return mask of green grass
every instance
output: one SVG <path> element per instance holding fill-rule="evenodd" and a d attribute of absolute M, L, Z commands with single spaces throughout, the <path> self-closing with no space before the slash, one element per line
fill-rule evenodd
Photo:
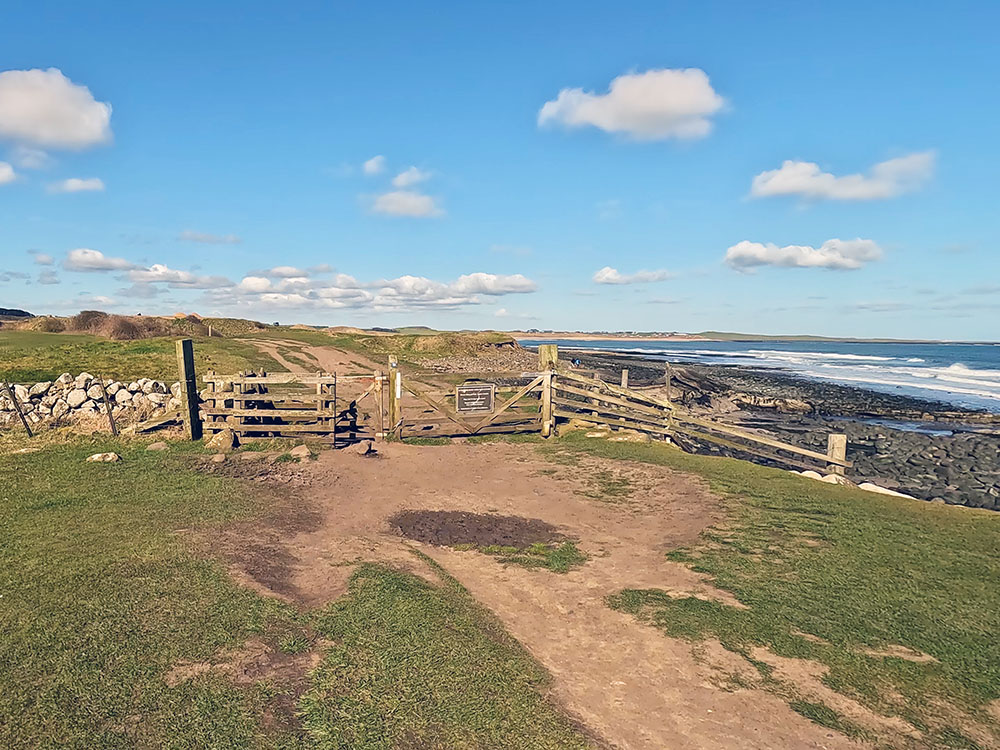
<path fill-rule="evenodd" d="M 438 568 L 443 583 L 436 587 L 413 575 L 373 564 L 364 564 L 352 576 L 349 594 L 317 616 L 314 625 L 318 633 L 335 642 L 315 675 L 315 685 L 303 698 L 304 722 L 320 748 L 368 748 L 375 750 L 397 748 L 477 748 L 506 749 L 584 748 L 590 745 L 571 723 L 540 696 L 548 677 L 516 641 L 509 637 L 494 616 L 479 606 L 461 586 Z"/>
<path fill-rule="evenodd" d="M 674 552 L 671 556 L 712 577 L 716 586 L 733 593 L 748 609 L 693 598 L 673 597 L 655 590 L 626 590 L 610 599 L 611 605 L 651 621 L 669 635 L 691 639 L 717 638 L 728 648 L 745 654 L 754 645 L 765 646 L 778 655 L 818 660 L 829 667 L 827 685 L 887 715 L 899 715 L 928 732 L 938 746 L 969 747 L 968 740 L 934 704 L 939 701 L 989 724 L 983 705 L 1000 697 L 1000 566 L 1000 514 L 888 497 L 816 482 L 789 473 L 734 460 L 686 454 L 668 445 L 592 442 L 573 435 L 540 449 L 550 456 L 579 453 L 649 462 L 702 475 L 724 499 L 729 518 L 724 526 L 711 530 L 691 549 Z M 899 644 L 932 655 L 938 661 L 925 663 L 866 655 L 865 650 Z M 794 634 L 798 630 L 824 640 L 814 643 Z"/>
<path fill-rule="evenodd" d="M 206 677 L 169 688 L 162 678 L 178 660 L 204 661 L 223 648 L 238 646 L 251 636 L 292 630 L 297 616 L 290 608 L 235 586 L 220 564 L 194 557 L 174 530 L 224 522 L 254 511 L 257 500 L 243 485 L 188 470 L 180 445 L 162 453 L 146 453 L 143 445 L 90 439 L 50 446 L 37 453 L 0 456 L 0 476 L 18 478 L 0 488 L 0 596 L 0 747 L 289 747 L 297 744 L 294 737 L 262 731 L 260 721 L 269 693 L 265 686 L 243 691 L 221 678 Z M 119 452 L 125 460 L 115 464 L 87 464 L 82 461 L 88 454 L 107 450 Z"/>
<path fill-rule="evenodd" d="M 163 337 L 131 341 L 116 341 L 87 335 L 0 330 L 0 378 L 11 382 L 28 383 L 54 379 L 65 371 L 75 375 L 85 371 L 108 378 L 123 379 L 146 377 L 161 379 L 172 382 L 178 379 L 175 338 Z M 213 337 L 195 339 L 194 346 L 196 370 L 200 376 L 210 369 L 222 373 L 234 373 L 241 370 L 263 368 L 275 371 L 283 369 L 271 358 L 248 343 L 231 339 Z"/>
<path fill-rule="evenodd" d="M 454 548 L 461 550 L 472 550 L 496 557 L 505 564 L 514 564 L 529 568 L 545 568 L 554 572 L 564 573 L 587 562 L 587 555 L 580 551 L 574 542 L 564 542 L 559 544 L 536 543 L 525 548 L 497 545 L 478 546 L 471 544 L 458 545 Z"/>
<path fill-rule="evenodd" d="M 543 695 L 548 676 L 458 584 L 440 571 L 441 587 L 384 567 L 366 565 L 354 576 L 349 595 L 316 612 L 304 613 L 235 585 L 222 564 L 195 554 L 183 530 L 212 529 L 264 513 L 272 496 L 258 485 L 194 470 L 203 450 L 195 443 L 171 443 L 169 451 L 150 453 L 143 443 L 52 434 L 28 442 L 39 452 L 14 454 L 26 441 L 0 441 L 0 476 L 17 478 L 0 486 L 0 747 L 119 748 L 347 748 L 411 747 L 570 748 L 588 746 L 584 738 Z M 302 703 L 304 728 L 278 729 L 264 721 L 272 701 L 286 688 L 266 682 L 239 688 L 221 674 L 206 674 L 169 688 L 164 678 L 177 662 L 203 662 L 258 637 L 286 655 L 327 648 L 321 667 Z M 84 457 L 102 451 L 117 451 L 124 459 L 114 464 L 85 464 Z"/>
<path fill-rule="evenodd" d="M 404 437 L 402 442 L 409 445 L 422 446 L 436 446 L 449 445 L 452 441 L 450 437 Z"/>

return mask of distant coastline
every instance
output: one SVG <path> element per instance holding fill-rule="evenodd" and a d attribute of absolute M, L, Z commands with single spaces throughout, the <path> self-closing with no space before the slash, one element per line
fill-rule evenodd
<path fill-rule="evenodd" d="M 654 333 L 644 334 L 549 331 L 508 331 L 507 333 L 518 340 L 529 341 L 571 340 L 588 341 L 608 341 L 667 342 L 692 341 L 718 342 L 808 342 L 892 344 L 951 344 L 1000 345 L 999 341 L 912 339 L 880 338 L 837 337 L 809 335 L 780 335 L 750 334 L 731 332 L 707 331 L 695 333 Z"/>

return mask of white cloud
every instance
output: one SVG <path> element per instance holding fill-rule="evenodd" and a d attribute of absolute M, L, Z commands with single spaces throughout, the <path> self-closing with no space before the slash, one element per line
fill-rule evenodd
<path fill-rule="evenodd" d="M 125 259 L 106 256 L 101 251 L 85 248 L 80 248 L 69 251 L 63 265 L 67 270 L 76 271 L 124 271 L 140 268 L 140 266 Z"/>
<path fill-rule="evenodd" d="M 762 172 L 753 178 L 751 189 L 751 197 L 763 197 L 795 195 L 813 199 L 846 200 L 874 200 L 890 198 L 920 188 L 933 174 L 936 156 L 934 151 L 924 151 L 874 164 L 868 174 L 851 174 L 838 177 L 831 173 L 823 172 L 817 163 L 786 160 L 779 169 Z"/>
<path fill-rule="evenodd" d="M 241 242 L 241 238 L 233 234 L 223 235 L 219 235 L 191 230 L 183 230 L 177 238 L 184 241 L 212 244 L 237 244 Z"/>
<path fill-rule="evenodd" d="M 50 255 L 34 250 L 29 250 L 28 253 L 33 256 L 34 263 L 38 265 L 48 266 L 54 264 L 54 258 Z"/>
<path fill-rule="evenodd" d="M 372 207 L 373 212 L 386 215 L 414 217 L 435 217 L 443 215 L 444 211 L 438 207 L 433 197 L 413 191 L 398 190 L 385 193 L 376 197 Z"/>
<path fill-rule="evenodd" d="M 595 94 L 579 88 L 561 90 L 556 99 L 546 102 L 538 113 L 538 125 L 560 124 L 569 127 L 593 126 L 608 132 L 623 133 L 640 140 L 656 140 L 670 138 L 698 138 L 706 136 L 712 128 L 710 117 L 724 108 L 725 100 L 715 92 L 705 72 L 696 68 L 682 69 L 660 69 L 622 75 L 612 81 L 606 94 Z"/>
<path fill-rule="evenodd" d="M 414 166 L 412 166 L 395 176 L 392 181 L 392 185 L 398 188 L 406 188 L 427 180 L 431 177 L 431 173 L 421 170 Z"/>
<path fill-rule="evenodd" d="M 853 240 L 829 239 L 818 248 L 791 245 L 780 247 L 772 243 L 765 244 L 746 241 L 742 241 L 727 249 L 724 262 L 736 270 L 747 271 L 755 267 L 766 265 L 793 268 L 823 268 L 843 270 L 859 269 L 869 262 L 877 260 L 882 256 L 882 250 L 874 241 L 860 238 Z"/>
<path fill-rule="evenodd" d="M 10 183 L 16 180 L 17 176 L 11 164 L 0 161 L 0 185 Z"/>
<path fill-rule="evenodd" d="M 60 280 L 55 272 L 51 270 L 42 270 L 38 276 L 37 283 L 44 285 L 53 285 L 61 283 Z"/>
<path fill-rule="evenodd" d="M 673 274 L 666 270 L 641 270 L 631 274 L 621 274 L 617 269 L 607 266 L 594 273 L 593 280 L 597 284 L 623 285 L 658 282 L 672 278 Z"/>
<path fill-rule="evenodd" d="M 519 274 L 505 276 L 478 272 L 461 276 L 453 282 L 445 283 L 422 277 L 409 275 L 363 283 L 346 274 L 337 274 L 328 280 L 302 277 L 271 279 L 265 276 L 245 276 L 235 288 L 213 292 L 210 301 L 218 305 L 239 307 L 312 308 L 395 310 L 419 309 L 432 307 L 448 309 L 483 303 L 479 295 L 492 296 L 530 292 L 536 289 L 534 282 Z"/>
<path fill-rule="evenodd" d="M 282 278 L 309 277 L 309 271 L 290 266 L 278 266 L 270 269 L 266 272 L 269 276 Z"/>
<path fill-rule="evenodd" d="M 99 178 L 71 178 L 49 185 L 49 192 L 56 193 L 70 193 L 96 191 L 102 191 L 106 188 L 104 182 Z"/>
<path fill-rule="evenodd" d="M 452 285 L 453 289 L 462 293 L 474 294 L 479 293 L 489 295 L 500 295 L 516 293 L 529 293 L 537 290 L 537 284 L 521 274 L 505 275 L 500 275 L 478 272 L 461 276 Z"/>
<path fill-rule="evenodd" d="M 381 155 L 376 155 L 363 163 L 362 168 L 365 175 L 376 175 L 382 173 L 386 168 L 386 158 Z"/>
<path fill-rule="evenodd" d="M 154 264 L 148 268 L 138 268 L 128 271 L 127 279 L 135 284 L 147 284 L 164 283 L 173 288 L 211 289 L 232 286 L 232 282 L 224 277 L 216 276 L 199 276 L 191 272 L 173 269 L 163 264 Z"/>
<path fill-rule="evenodd" d="M 10 157 L 15 164 L 20 167 L 26 169 L 39 169 L 48 166 L 52 161 L 51 157 L 44 151 L 39 149 L 29 147 L 19 143 L 12 151 Z"/>
<path fill-rule="evenodd" d="M 56 68 L 45 70 L 11 70 L 0 73 L 0 138 L 43 147 L 78 149 L 110 141 L 112 135 L 110 127 L 111 107 L 108 103 L 96 101 L 87 87 L 73 83 Z"/>

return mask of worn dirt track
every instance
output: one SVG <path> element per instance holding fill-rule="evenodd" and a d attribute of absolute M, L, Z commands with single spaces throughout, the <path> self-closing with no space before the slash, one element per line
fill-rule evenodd
<path fill-rule="evenodd" d="M 605 597 L 628 587 L 662 589 L 672 593 L 714 599 L 739 606 L 727 593 L 717 590 L 688 568 L 665 559 L 664 551 L 694 541 L 703 529 L 720 519 L 719 504 L 699 480 L 658 467 L 615 463 L 614 470 L 631 472 L 633 484 L 644 488 L 638 496 L 611 503 L 585 497 L 580 466 L 554 464 L 538 457 L 532 446 L 501 444 L 424 447 L 390 444 L 381 446 L 379 459 L 327 452 L 306 468 L 309 486 L 265 523 L 242 524 L 212 542 L 230 561 L 234 576 L 257 590 L 306 607 L 321 606 L 343 593 L 355 563 L 369 559 L 397 565 L 437 582 L 433 572 L 411 552 L 414 546 L 432 557 L 503 621 L 505 627 L 552 673 L 551 697 L 610 748 L 851 748 L 857 744 L 798 715 L 776 696 L 758 689 L 724 690 L 725 675 L 747 668 L 746 661 L 714 644 L 692 647 L 605 605 Z M 488 555 L 415 543 L 393 534 L 388 518 L 407 509 L 496 513 L 545 521 L 575 540 L 590 559 L 581 567 L 564 575 L 503 565 Z"/>

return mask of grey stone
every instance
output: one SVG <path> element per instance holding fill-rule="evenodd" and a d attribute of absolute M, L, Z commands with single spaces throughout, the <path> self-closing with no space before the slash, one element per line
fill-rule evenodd
<path fill-rule="evenodd" d="M 168 396 L 162 393 L 153 392 L 146 395 L 144 399 L 157 406 L 161 406 L 168 401 Z"/>
<path fill-rule="evenodd" d="M 240 444 L 236 435 L 230 428 L 225 428 L 210 438 L 205 444 L 206 448 L 221 452 L 230 452 Z"/>
<path fill-rule="evenodd" d="M 63 373 L 56 379 L 56 383 L 64 386 L 74 382 L 74 377 L 69 373 Z"/>
<path fill-rule="evenodd" d="M 209 460 L 214 463 L 222 463 L 226 461 L 226 455 L 222 453 L 214 454 Z"/>
<path fill-rule="evenodd" d="M 304 445 L 299 445 L 292 449 L 289 453 L 293 457 L 301 459 L 307 459 L 311 457 L 311 452 L 308 446 Z"/>
<path fill-rule="evenodd" d="M 29 389 L 29 396 L 43 396 L 47 394 L 52 385 L 51 381 L 37 383 Z"/>
<path fill-rule="evenodd" d="M 123 388 L 122 384 L 116 381 L 113 381 L 105 387 L 110 398 L 114 396 Z"/>
<path fill-rule="evenodd" d="M 96 401 L 99 401 L 103 399 L 103 392 L 99 384 L 91 385 L 87 392 L 88 397 Z"/>
<path fill-rule="evenodd" d="M 124 404 L 128 403 L 132 400 L 133 396 L 127 389 L 123 388 L 116 392 L 114 399 L 118 404 Z"/>
<path fill-rule="evenodd" d="M 66 402 L 70 408 L 79 408 L 82 404 L 88 400 L 88 396 L 87 391 L 82 388 L 77 388 L 69 393 L 66 398 Z"/>
<path fill-rule="evenodd" d="M 127 388 L 129 392 L 134 393 L 141 391 L 141 386 L 136 382 L 134 381 L 128 384 Z"/>
<path fill-rule="evenodd" d="M 52 410 L 51 414 L 53 418 L 60 418 L 69 412 L 70 408 L 65 400 L 57 400 L 52 406 Z"/>
<path fill-rule="evenodd" d="M 146 451 L 160 451 L 167 450 L 170 446 L 165 442 L 159 441 L 151 444 L 147 446 Z"/>
<path fill-rule="evenodd" d="M 94 378 L 94 376 L 86 372 L 82 372 L 73 381 L 75 387 L 79 389 L 86 389 Z"/>
<path fill-rule="evenodd" d="M 367 456 L 374 453 L 372 442 L 363 440 L 349 446 L 346 450 L 354 454 L 361 456 Z"/>
<path fill-rule="evenodd" d="M 100 463 L 101 462 L 106 463 L 117 462 L 121 460 L 121 458 L 118 454 L 111 452 L 94 454 L 86 458 L 86 462 Z"/>
<path fill-rule="evenodd" d="M 19 402 L 25 402 L 29 400 L 29 390 L 24 386 L 16 383 L 13 387 L 14 394 L 16 398 Z"/>

